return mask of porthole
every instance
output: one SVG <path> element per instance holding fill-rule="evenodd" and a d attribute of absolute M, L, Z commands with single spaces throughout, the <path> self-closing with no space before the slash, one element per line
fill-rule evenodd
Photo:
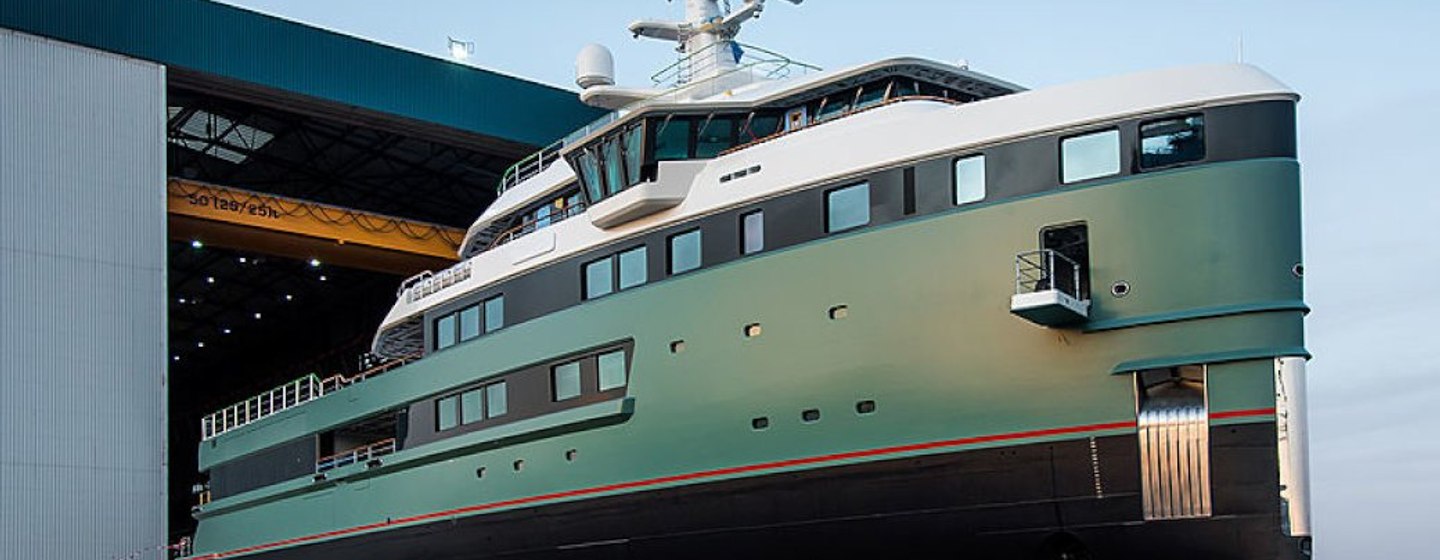
<path fill-rule="evenodd" d="M 1293 265 L 1291 270 L 1293 275 L 1298 278 L 1303 278 L 1304 274 L 1304 265 L 1301 263 L 1297 263 Z"/>
<path fill-rule="evenodd" d="M 1113 283 L 1110 290 L 1112 295 L 1117 298 L 1122 298 L 1129 294 L 1131 289 L 1130 285 L 1124 279 Z"/>
<path fill-rule="evenodd" d="M 765 417 L 757 417 L 752 419 L 751 423 L 752 429 L 757 430 L 763 430 L 768 428 L 769 424 L 768 417 Z"/>
<path fill-rule="evenodd" d="M 746 324 L 743 330 L 743 333 L 746 338 L 752 338 L 760 336 L 762 332 L 761 324 L 757 323 Z"/>
<path fill-rule="evenodd" d="M 684 340 L 675 340 L 669 343 L 669 347 L 671 354 L 677 354 L 682 352 L 686 349 L 686 344 Z"/>
<path fill-rule="evenodd" d="M 831 320 L 839 320 L 848 317 L 848 305 L 836 305 L 828 309 L 828 315 Z"/>
<path fill-rule="evenodd" d="M 477 479 L 483 479 L 486 472 L 486 468 L 482 466 L 483 467 L 478 467 L 475 471 L 475 475 Z"/>
<path fill-rule="evenodd" d="M 513 462 L 512 467 L 515 472 L 520 472 L 523 470 L 525 462 L 523 459 L 518 459 Z"/>
<path fill-rule="evenodd" d="M 855 407 L 857 414 L 872 414 L 876 409 L 876 404 L 874 400 L 863 400 L 857 402 Z"/>
<path fill-rule="evenodd" d="M 578 456 L 578 450 L 574 449 L 570 449 L 565 452 L 564 456 L 567 462 L 574 462 Z"/>
<path fill-rule="evenodd" d="M 807 409 L 802 412 L 801 417 L 803 422 L 808 423 L 812 423 L 818 421 L 821 417 L 819 409 Z"/>

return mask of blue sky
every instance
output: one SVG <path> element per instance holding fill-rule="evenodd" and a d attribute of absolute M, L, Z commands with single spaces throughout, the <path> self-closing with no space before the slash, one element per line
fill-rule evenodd
<path fill-rule="evenodd" d="M 1434 513 L 1440 494 L 1440 414 L 1429 408 L 1440 402 L 1440 366 L 1429 359 L 1440 309 L 1428 288 L 1440 285 L 1440 249 L 1431 243 L 1440 205 L 1431 164 L 1440 145 L 1427 127 L 1440 122 L 1440 2 L 1330 1 L 1093 2 L 1014 0 L 1008 2 L 811 0 L 799 7 L 771 0 L 761 20 L 747 26 L 740 39 L 831 70 L 893 55 L 919 55 L 946 61 L 967 60 L 973 68 L 1032 88 L 1165 66 L 1236 61 L 1242 36 L 1245 61 L 1260 66 L 1303 94 L 1299 120 L 1304 188 L 1308 347 L 1316 356 L 1310 365 L 1312 471 L 1317 550 L 1321 558 L 1426 557 L 1433 555 Z M 624 26 L 639 18 L 679 18 L 684 1 L 641 0 L 490 2 L 447 0 L 364 2 L 349 0 L 227 0 L 233 4 L 444 58 L 447 35 L 476 42 L 473 65 L 572 89 L 574 55 L 585 43 L 604 43 L 614 52 L 620 84 L 648 86 L 650 74 L 673 61 L 674 55 L 663 43 L 632 39 Z"/>

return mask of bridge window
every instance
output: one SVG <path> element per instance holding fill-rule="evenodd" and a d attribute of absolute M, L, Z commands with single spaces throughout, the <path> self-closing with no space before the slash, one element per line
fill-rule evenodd
<path fill-rule="evenodd" d="M 983 200 L 985 196 L 985 159 L 983 155 L 975 155 L 954 160 L 954 203 L 958 205 Z"/>
<path fill-rule="evenodd" d="M 552 376 L 553 400 L 557 402 L 578 397 L 581 392 L 581 383 L 580 379 L 581 369 L 579 360 L 554 366 L 552 370 Z"/>
<path fill-rule="evenodd" d="M 758 114 L 752 113 L 738 131 L 738 141 L 742 143 L 752 141 L 769 136 L 775 133 L 780 124 L 780 117 L 775 114 Z"/>
<path fill-rule="evenodd" d="M 627 185 L 633 185 L 641 182 L 641 171 L 644 153 L 644 127 L 638 123 L 627 128 L 623 135 L 625 167 L 628 179 Z"/>
<path fill-rule="evenodd" d="M 659 120 L 654 145 L 654 160 L 658 161 L 679 160 L 688 159 L 690 152 L 689 145 L 691 124 L 690 120 L 682 117 L 674 117 L 667 119 Z"/>
<path fill-rule="evenodd" d="M 1118 131 L 1114 129 L 1062 139 L 1061 144 L 1062 166 L 1062 182 L 1070 183 L 1117 174 L 1120 170 L 1120 141 Z"/>
<path fill-rule="evenodd" d="M 586 148 L 580 150 L 575 159 L 584 188 L 591 202 L 603 199 L 605 194 L 602 186 L 599 162 L 591 149 Z"/>
<path fill-rule="evenodd" d="M 855 228 L 868 224 L 870 220 L 870 203 L 868 182 L 828 191 L 826 197 L 827 232 L 833 233 Z"/>
<path fill-rule="evenodd" d="M 761 252 L 764 248 L 764 215 L 762 210 L 756 210 L 743 215 L 741 219 L 742 223 L 741 232 L 741 246 L 743 254 L 751 254 Z"/>
<path fill-rule="evenodd" d="M 712 116 L 701 121 L 701 125 L 696 137 L 695 158 L 711 158 L 734 145 L 734 134 L 735 122 L 732 117 L 718 116 Z"/>
<path fill-rule="evenodd" d="M 622 165 L 620 143 L 620 137 L 610 137 L 603 142 L 602 149 L 604 160 L 604 168 L 606 180 L 606 195 L 613 195 L 624 189 L 627 185 Z"/>
<path fill-rule="evenodd" d="M 669 269 L 670 275 L 675 275 L 699 268 L 702 264 L 701 247 L 701 232 L 698 228 L 687 232 L 670 237 Z"/>
<path fill-rule="evenodd" d="M 1204 128 L 1203 117 L 1198 114 L 1177 118 L 1145 122 L 1140 125 L 1140 168 L 1150 169 L 1197 161 L 1205 158 Z"/>
<path fill-rule="evenodd" d="M 601 354 L 598 358 L 599 380 L 599 390 L 603 392 L 607 390 L 625 386 L 627 384 L 625 363 L 626 357 L 624 349 Z"/>
<path fill-rule="evenodd" d="M 648 263 L 646 247 L 642 246 L 619 253 L 618 258 L 618 265 L 619 289 L 622 290 L 641 285 L 647 282 L 647 273 Z"/>

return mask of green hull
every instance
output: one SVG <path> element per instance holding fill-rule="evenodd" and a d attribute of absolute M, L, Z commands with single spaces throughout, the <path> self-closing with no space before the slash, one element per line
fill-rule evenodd
<path fill-rule="evenodd" d="M 443 392 L 452 388 L 583 348 L 632 339 L 634 349 L 627 400 L 570 410 L 540 420 L 567 426 L 549 437 L 497 441 L 499 426 L 387 455 L 382 468 L 343 467 L 322 484 L 303 478 L 217 500 L 198 513 L 197 553 L 228 551 L 342 530 L 355 534 L 392 530 L 398 526 L 635 491 L 966 449 L 1135 433 L 1136 401 L 1132 370 L 1181 364 L 1210 363 L 1207 395 L 1212 424 L 1274 422 L 1273 357 L 1304 355 L 1302 283 L 1291 268 L 1301 261 L 1298 164 L 1292 159 L 1276 158 L 1205 165 L 1130 177 L 874 227 L 717 266 L 624 292 L 502 330 L 202 444 L 202 468 Z M 1040 227 L 1075 221 L 1088 223 L 1092 285 L 1091 321 L 1070 329 L 1044 328 L 1010 314 L 1014 254 L 1035 248 Z M 1108 287 L 1123 279 L 1132 291 L 1114 298 Z M 849 306 L 846 318 L 832 319 L 826 312 L 835 305 Z M 856 404 L 874 400 L 874 413 L 857 414 Z M 746 338 L 743 327 L 759 322 L 761 335 Z M 802 410 L 818 409 L 818 421 L 802 422 Z M 757 417 L 768 417 L 768 429 L 751 428 Z M 684 340 L 683 352 L 670 352 L 675 340 Z"/>

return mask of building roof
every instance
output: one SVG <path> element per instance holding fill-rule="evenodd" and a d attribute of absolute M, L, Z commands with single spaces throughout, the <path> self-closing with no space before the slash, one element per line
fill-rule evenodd
<path fill-rule="evenodd" d="M 285 91 L 338 104 L 467 131 L 505 142 L 537 146 L 547 144 L 603 113 L 580 103 L 575 93 L 561 89 L 206 0 L 10 0 L 0 4 L 0 26 L 147 60 L 193 73 Z"/>

